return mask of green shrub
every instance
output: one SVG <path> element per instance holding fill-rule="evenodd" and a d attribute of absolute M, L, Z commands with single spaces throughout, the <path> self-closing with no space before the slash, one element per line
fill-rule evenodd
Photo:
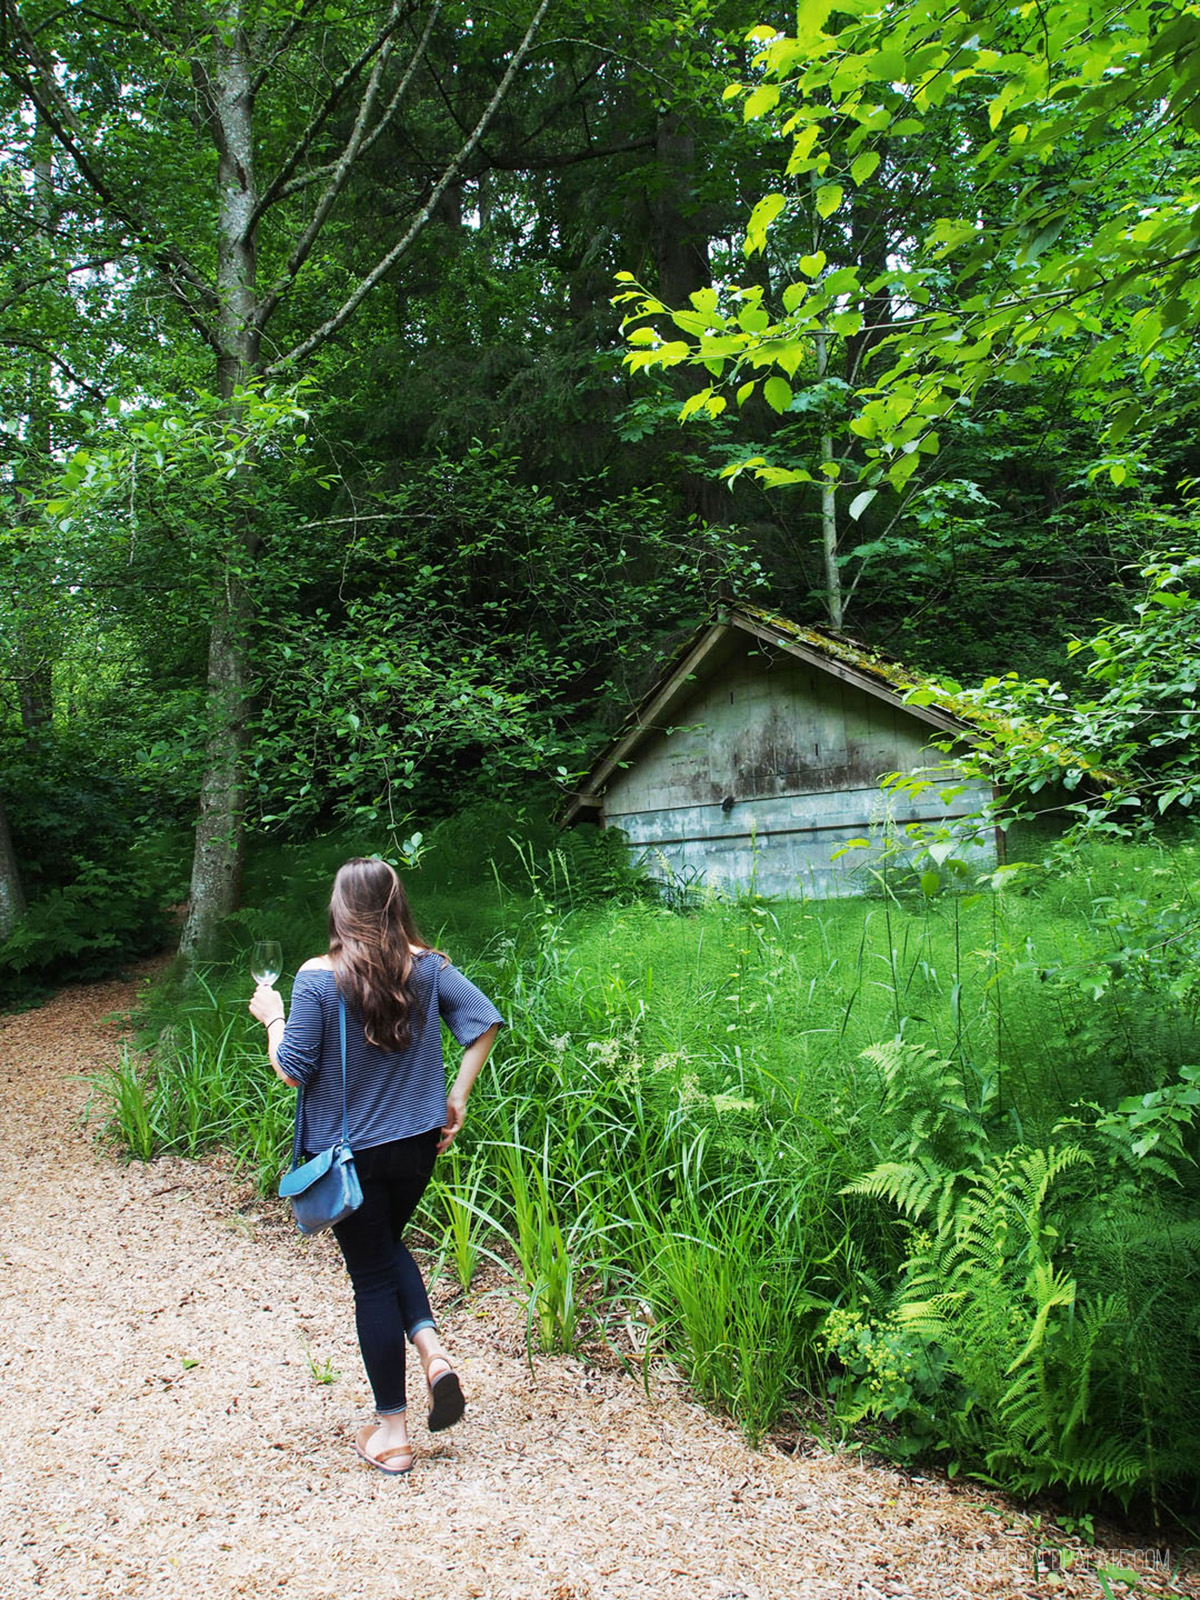
<path fill-rule="evenodd" d="M 171 933 L 164 909 L 184 897 L 190 837 L 146 814 L 147 798 L 134 781 L 108 770 L 98 751 L 72 735 L 48 735 L 40 741 L 10 746 L 4 753 L 4 803 L 29 908 L 0 951 L 0 1005 L 34 1001 L 58 982 L 94 979 L 117 970 L 127 960 L 162 948 Z"/>
<path fill-rule="evenodd" d="M 264 1194 L 276 1183 L 290 1153 L 295 1095 L 275 1077 L 265 1051 L 261 1027 L 246 1014 L 244 994 L 222 993 L 200 977 L 184 1002 L 175 1004 L 175 1020 L 155 1031 L 151 1050 L 126 1051 L 116 1066 L 97 1075 L 93 1084 L 102 1109 L 101 1133 L 137 1159 L 147 1160 L 165 1152 L 193 1158 L 216 1146 L 230 1148 Z"/>
<path fill-rule="evenodd" d="M 886 1200 L 909 1219 L 909 1253 L 883 1321 L 855 1323 L 838 1315 L 825 1325 L 826 1343 L 847 1370 L 834 1384 L 839 1410 L 848 1424 L 871 1416 L 901 1427 L 903 1438 L 950 1450 L 973 1470 L 1026 1494 L 1048 1488 L 1154 1499 L 1189 1488 L 1200 1456 L 1200 1325 L 1200 1201 L 1192 1155 L 1200 1071 L 1185 1068 L 1180 1085 L 1129 1100 L 1088 1123 L 1076 1117 L 1058 1127 L 1078 1140 L 1038 1149 L 1022 1145 L 990 1151 L 952 1065 L 895 1044 L 876 1052 L 887 1068 L 888 1109 L 897 1114 L 893 1156 L 850 1186 L 854 1192 Z M 920 1103 L 937 1110 L 908 1115 Z"/>
<path fill-rule="evenodd" d="M 113 972 L 126 960 L 161 949 L 169 938 L 160 875 L 131 852 L 126 868 L 118 870 L 85 861 L 73 882 L 46 892 L 32 904 L 0 950 L 0 1003 L 35 997 L 57 982 L 89 980 Z"/>

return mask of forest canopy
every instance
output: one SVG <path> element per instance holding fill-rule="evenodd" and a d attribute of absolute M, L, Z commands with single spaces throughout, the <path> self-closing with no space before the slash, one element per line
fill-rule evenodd
<path fill-rule="evenodd" d="M 1153 562 L 1192 554 L 1200 58 L 1193 5 L 855 3 L 772 17 L 737 0 L 581 9 L 559 0 L 486 11 L 417 0 L 356 10 L 244 0 L 88 10 L 3 0 L 4 244 L 0 281 L 4 607 L 5 927 L 32 894 L 71 882 L 83 847 L 66 820 L 54 860 L 28 829 L 68 767 L 90 794 L 119 787 L 121 815 L 138 836 L 197 822 L 183 941 L 196 954 L 237 906 L 246 830 L 299 834 L 365 818 L 402 837 L 412 819 L 538 780 L 547 805 L 718 594 L 737 593 L 802 621 L 822 621 L 961 683 L 1018 683 L 1008 709 L 1037 700 L 1029 685 L 1079 682 L 1079 640 L 1134 622 Z"/>

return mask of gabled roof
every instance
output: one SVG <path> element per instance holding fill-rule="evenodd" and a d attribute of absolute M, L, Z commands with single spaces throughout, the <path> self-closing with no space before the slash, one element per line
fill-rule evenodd
<path fill-rule="evenodd" d="M 739 631 L 851 684 L 942 733 L 966 735 L 978 730 L 970 721 L 938 700 L 933 683 L 896 662 L 883 653 L 816 627 L 803 626 L 756 607 L 740 604 L 725 604 L 680 648 L 624 723 L 569 802 L 563 819 L 569 823 L 601 805 L 600 792 L 614 772 L 630 762 L 641 745 L 670 721 L 672 714 L 687 700 L 724 642 Z M 935 690 L 931 703 L 912 704 L 904 696 L 915 688 Z"/>

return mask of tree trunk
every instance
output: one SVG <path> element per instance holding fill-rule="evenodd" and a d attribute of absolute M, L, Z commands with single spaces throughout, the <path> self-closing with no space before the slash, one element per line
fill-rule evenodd
<path fill-rule="evenodd" d="M 838 539 L 836 505 L 836 486 L 830 478 L 823 475 L 821 486 L 821 520 L 823 568 L 825 584 L 825 601 L 831 629 L 839 633 L 843 629 L 844 610 L 840 570 L 838 563 Z M 823 324 L 814 336 L 814 349 L 817 383 L 821 382 L 827 375 L 829 335 Z M 816 205 L 817 173 L 810 173 L 810 192 L 812 199 L 810 249 L 815 252 L 820 248 L 821 236 L 819 215 Z M 826 413 L 822 426 L 820 449 L 822 467 L 834 461 L 834 450 L 832 430 Z"/>
<path fill-rule="evenodd" d="M 15 674 L 22 727 L 29 741 L 45 731 L 53 719 L 53 667 L 59 648 L 53 598 L 44 592 L 20 608 L 15 640 Z M 30 458 L 39 464 L 27 492 L 37 497 L 40 477 L 52 466 L 54 445 L 52 364 L 46 354 L 31 352 L 28 366 L 25 439 Z M 40 113 L 35 122 L 32 170 L 38 245 L 50 253 L 58 221 L 54 190 L 52 133 Z M 37 509 L 29 509 L 22 495 L 17 514 L 18 522 L 36 525 Z"/>
<path fill-rule="evenodd" d="M 25 901 L 17 863 L 2 801 L 0 801 L 0 943 L 6 941 L 25 912 Z"/>
<path fill-rule="evenodd" d="M 214 593 L 208 660 L 206 761 L 195 840 L 189 906 L 181 937 L 181 952 L 191 960 L 210 953 L 220 921 L 238 908 L 244 840 L 244 786 L 242 768 L 247 736 L 246 702 L 249 679 L 249 613 L 244 573 L 257 543 L 248 499 L 241 524 L 228 531 L 229 545 Z M 250 55 L 239 0 L 229 0 L 208 100 L 218 158 L 218 390 L 236 423 L 238 390 L 257 374 L 260 342 L 257 324 L 253 117 L 254 101 Z"/>
<path fill-rule="evenodd" d="M 220 921 L 238 907 L 240 891 L 244 832 L 243 815 L 244 788 L 242 766 L 246 740 L 246 619 L 243 605 L 232 596 L 222 615 L 214 619 L 210 635 L 207 704 L 210 729 L 206 745 L 206 766 L 200 794 L 200 814 L 196 829 L 189 906 L 181 938 L 181 952 L 191 960 L 211 952 Z M 242 596 L 240 580 L 235 580 L 237 598 Z"/>
<path fill-rule="evenodd" d="M 659 188 L 654 205 L 654 221 L 658 295 L 668 306 L 686 308 L 690 295 L 698 289 L 712 286 L 711 268 L 708 257 L 709 239 L 706 220 L 701 213 L 696 194 L 696 154 L 694 137 L 678 115 L 666 112 L 658 120 L 654 178 Z"/>
<path fill-rule="evenodd" d="M 836 507 L 836 486 L 827 476 L 821 484 L 821 515 L 823 562 L 825 582 L 825 597 L 830 627 L 839 632 L 843 629 L 844 613 L 840 569 L 838 563 L 838 537 Z M 828 335 L 823 331 L 815 335 L 816 369 L 818 381 L 826 375 L 828 360 Z M 834 458 L 833 436 L 827 422 L 822 429 L 820 449 L 822 464 L 831 463 Z"/>
<path fill-rule="evenodd" d="M 838 538 L 836 508 L 836 486 L 827 479 L 822 485 L 822 542 L 827 604 L 830 626 L 836 632 L 843 631 L 844 613 L 840 569 L 838 563 Z M 823 463 L 832 462 L 834 455 L 832 434 L 826 430 L 821 437 L 821 454 Z"/>
<path fill-rule="evenodd" d="M 52 720 L 52 664 L 47 656 L 32 663 L 23 660 L 18 668 L 18 695 L 22 725 L 27 739 L 31 741 L 48 728 Z M 23 657 L 28 641 L 22 638 L 19 648 Z"/>

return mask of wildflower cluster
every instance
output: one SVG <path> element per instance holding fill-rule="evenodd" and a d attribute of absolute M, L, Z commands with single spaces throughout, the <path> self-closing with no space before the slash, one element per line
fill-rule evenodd
<path fill-rule="evenodd" d="M 839 1417 L 849 1425 L 868 1419 L 904 1423 L 907 1434 L 919 1437 L 924 1445 L 940 1442 L 934 1436 L 942 1430 L 937 1415 L 945 1406 L 943 1391 L 948 1362 L 942 1348 L 890 1316 L 874 1321 L 859 1311 L 835 1309 L 825 1317 L 821 1337 L 827 1353 L 835 1357 L 843 1370 L 829 1381 Z"/>

